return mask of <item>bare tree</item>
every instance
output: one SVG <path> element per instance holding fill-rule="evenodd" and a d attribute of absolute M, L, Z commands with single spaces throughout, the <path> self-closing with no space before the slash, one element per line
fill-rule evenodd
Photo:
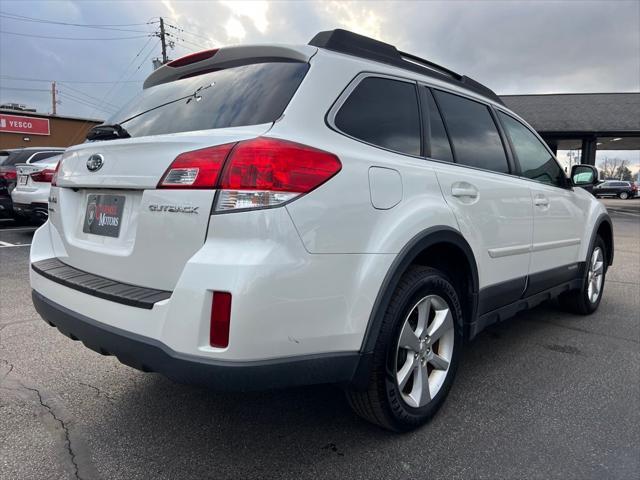
<path fill-rule="evenodd" d="M 605 157 L 601 163 L 601 169 L 604 179 L 618 179 L 622 175 L 623 175 L 628 164 L 628 160 L 617 158 L 613 158 Z"/>

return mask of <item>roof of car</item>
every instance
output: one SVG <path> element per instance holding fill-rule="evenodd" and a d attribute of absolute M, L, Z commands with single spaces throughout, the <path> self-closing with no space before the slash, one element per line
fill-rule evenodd
<path fill-rule="evenodd" d="M 364 36 L 342 29 L 336 29 L 328 31 L 320 32 L 311 39 L 309 45 L 390 65 L 422 74 L 443 81 L 486 97 L 499 104 L 504 105 L 500 97 L 488 87 L 474 80 L 428 60 L 419 57 L 399 50 L 393 45 L 368 37 Z"/>

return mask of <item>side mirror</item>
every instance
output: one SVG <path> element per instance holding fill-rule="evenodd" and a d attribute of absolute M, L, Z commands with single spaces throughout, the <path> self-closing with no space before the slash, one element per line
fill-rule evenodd
<path fill-rule="evenodd" d="M 593 166 L 584 164 L 579 164 L 573 166 L 571 170 L 571 181 L 573 186 L 577 186 L 585 188 L 589 190 L 598 183 L 598 173 L 597 169 Z"/>

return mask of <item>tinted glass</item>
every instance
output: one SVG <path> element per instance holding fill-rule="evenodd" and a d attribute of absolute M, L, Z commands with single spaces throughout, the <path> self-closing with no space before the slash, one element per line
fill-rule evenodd
<path fill-rule="evenodd" d="M 436 90 L 435 95 L 448 129 L 454 149 L 457 163 L 504 173 L 509 171 L 506 155 L 498 130 L 487 106 L 477 102 L 455 95 Z"/>
<path fill-rule="evenodd" d="M 507 133 L 511 140 L 514 150 L 522 171 L 522 176 L 544 183 L 559 186 L 564 186 L 564 174 L 560 166 L 538 138 L 526 127 L 518 121 L 511 117 L 499 111 L 499 115 Z"/>
<path fill-rule="evenodd" d="M 56 151 L 52 151 L 54 152 L 44 152 L 38 153 L 33 156 L 29 162 L 31 163 L 35 163 L 49 158 L 58 155 L 62 152 Z"/>
<path fill-rule="evenodd" d="M 120 123 L 132 137 L 251 125 L 273 122 L 280 117 L 308 70 L 308 64 L 296 62 L 273 62 L 239 66 L 155 86 L 144 90 L 133 100 L 105 123 L 109 124 Z"/>
<path fill-rule="evenodd" d="M 361 81 L 342 106 L 335 118 L 335 124 L 337 128 L 349 135 L 372 144 L 395 151 L 413 155 L 420 155 L 420 122 L 415 84 L 383 78 L 370 77 Z"/>
<path fill-rule="evenodd" d="M 453 158 L 450 145 L 443 122 L 432 94 L 428 88 L 423 87 L 425 92 L 427 100 L 425 108 L 427 111 L 422 113 L 426 116 L 425 120 L 426 130 L 426 136 L 428 144 L 429 157 L 439 160 L 449 161 L 453 161 Z"/>
<path fill-rule="evenodd" d="M 6 166 L 12 166 L 18 163 L 25 163 L 34 152 L 32 151 L 27 151 L 21 150 L 23 151 L 18 151 L 12 152 L 9 156 L 5 161 L 3 165 Z"/>

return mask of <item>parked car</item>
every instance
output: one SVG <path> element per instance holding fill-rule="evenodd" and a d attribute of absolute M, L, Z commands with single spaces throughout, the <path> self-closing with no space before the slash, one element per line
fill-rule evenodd
<path fill-rule="evenodd" d="M 6 156 L 0 155 L 0 161 L 4 156 L 4 159 L 0 165 L 0 203 L 2 216 L 6 217 L 13 218 L 15 214 L 11 197 L 11 192 L 15 188 L 17 181 L 17 177 L 16 164 L 33 164 L 51 157 L 62 153 L 64 149 L 56 147 L 29 147 L 25 148 L 3 151 L 9 153 Z"/>
<path fill-rule="evenodd" d="M 12 217 L 12 204 L 10 196 L 7 193 L 7 181 L 4 176 L 0 171 L 0 218 Z M 9 149 L 7 150 L 0 150 L 0 169 L 4 162 L 15 149 Z"/>
<path fill-rule="evenodd" d="M 106 123 L 91 130 L 87 142 L 65 151 L 51 186 L 49 221 L 34 234 L 30 258 L 34 306 L 42 317 L 66 335 L 139 370 L 160 372 L 177 381 L 240 390 L 320 383 L 342 384 L 356 413 L 390 430 L 407 430 L 425 423 L 442 404 L 453 382 L 464 340 L 470 340 L 486 327 L 555 296 L 571 311 L 587 315 L 597 310 L 614 252 L 611 221 L 603 205 L 580 187 L 596 183 L 597 171 L 589 165 L 575 165 L 568 179 L 544 141 L 486 86 L 387 44 L 341 30 L 320 33 L 306 46 L 239 46 L 195 53 L 166 64 L 149 75 L 139 96 Z"/>
<path fill-rule="evenodd" d="M 637 194 L 637 187 L 633 182 L 613 180 L 607 180 L 593 187 L 593 194 L 597 197 L 617 197 L 624 200 L 635 197 Z"/>
<path fill-rule="evenodd" d="M 28 164 L 17 164 L 17 184 L 11 194 L 13 205 L 14 215 L 26 221 L 34 223 L 44 223 L 48 217 L 48 201 L 51 185 L 51 181 L 61 155 L 57 155 L 34 163 Z"/>

